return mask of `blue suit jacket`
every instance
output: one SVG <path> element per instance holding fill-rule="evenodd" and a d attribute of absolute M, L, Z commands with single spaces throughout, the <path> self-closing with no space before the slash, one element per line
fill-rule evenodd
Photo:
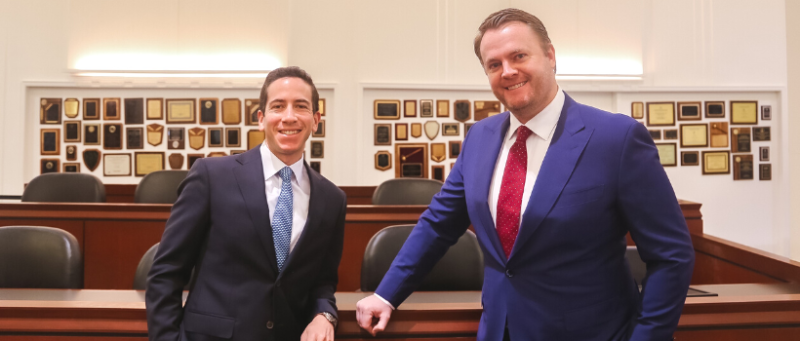
<path fill-rule="evenodd" d="M 519 233 L 509 259 L 504 255 L 487 202 L 493 170 L 510 122 L 508 112 L 475 123 L 464 142 L 463 150 L 440 193 L 436 195 L 398 255 L 376 292 L 396 306 L 401 304 L 433 266 L 471 223 L 474 227 L 485 257 L 485 272 L 482 298 L 483 310 L 477 340 L 502 340 L 505 327 L 513 340 L 671 340 L 682 310 L 694 263 L 694 253 L 686 223 L 670 183 L 659 161 L 657 150 L 646 128 L 629 117 L 610 113 L 577 103 L 567 95 L 563 109 L 522 219 Z M 631 235 L 649 269 L 641 299 L 624 257 L 627 231 Z"/>

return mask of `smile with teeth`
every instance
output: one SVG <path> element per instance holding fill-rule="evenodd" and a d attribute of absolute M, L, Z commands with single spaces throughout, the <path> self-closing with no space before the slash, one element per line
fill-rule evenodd
<path fill-rule="evenodd" d="M 294 135 L 299 133 L 301 131 L 299 130 L 282 130 L 281 133 L 285 135 Z"/>
<path fill-rule="evenodd" d="M 526 81 L 519 83 L 506 88 L 508 90 L 513 90 L 518 88 L 522 86 L 528 82 Z"/>

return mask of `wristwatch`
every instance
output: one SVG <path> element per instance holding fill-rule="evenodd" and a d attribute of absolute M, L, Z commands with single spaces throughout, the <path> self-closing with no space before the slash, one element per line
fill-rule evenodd
<path fill-rule="evenodd" d="M 322 312 L 318 315 L 322 315 L 324 317 L 336 328 L 338 324 L 338 321 L 336 317 L 334 317 L 334 315 L 328 312 Z"/>

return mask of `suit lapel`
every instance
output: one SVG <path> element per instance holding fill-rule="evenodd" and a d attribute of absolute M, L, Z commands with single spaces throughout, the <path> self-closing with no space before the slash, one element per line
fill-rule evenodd
<path fill-rule="evenodd" d="M 565 94 L 565 102 L 557 126 L 533 188 L 528 204 L 522 218 L 520 230 L 512 251 L 512 257 L 530 237 L 539 226 L 550 211 L 569 179 L 592 134 L 593 130 L 585 128 L 579 113 L 579 107 L 574 100 Z"/>
<path fill-rule="evenodd" d="M 322 216 L 326 206 L 325 193 L 321 185 L 321 176 L 315 171 L 311 171 L 310 167 L 304 161 L 304 168 L 310 182 L 310 194 L 308 214 L 306 223 L 296 245 L 288 256 L 281 275 L 292 266 L 294 259 L 298 257 L 296 253 L 310 250 L 314 250 L 311 244 L 314 240 L 315 231 L 322 227 Z"/>
<path fill-rule="evenodd" d="M 485 129 L 486 133 L 478 144 L 478 155 L 491 155 L 495 158 L 489 159 L 479 157 L 474 159 L 481 164 L 475 165 L 473 169 L 477 169 L 476 180 L 476 196 L 480 202 L 478 214 L 483 229 L 476 229 L 476 232 L 483 233 L 486 240 L 489 240 L 492 246 L 493 255 L 499 263 L 505 264 L 507 260 L 498 236 L 488 203 L 489 193 L 492 179 L 496 164 L 502 145 L 503 140 L 510 124 L 509 111 L 502 114 L 504 117 L 499 125 L 487 125 Z"/>
<path fill-rule="evenodd" d="M 259 237 L 267 254 L 268 262 L 275 274 L 278 270 L 271 227 L 269 219 L 269 209 L 266 198 L 265 182 L 261 157 L 260 148 L 254 148 L 240 155 L 237 159 L 241 166 L 234 168 L 233 172 L 245 202 L 256 233 Z"/>

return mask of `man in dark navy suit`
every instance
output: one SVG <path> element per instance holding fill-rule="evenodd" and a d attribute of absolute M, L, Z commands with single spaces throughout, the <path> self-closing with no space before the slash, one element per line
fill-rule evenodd
<path fill-rule="evenodd" d="M 556 55 L 543 24 L 534 15 L 509 8 L 490 15 L 481 26 L 474 47 L 495 95 L 510 111 L 481 120 L 471 128 L 454 167 L 441 190 L 424 213 L 376 291 L 356 305 L 359 324 L 373 335 L 385 328 L 393 309 L 404 301 L 447 250 L 472 223 L 484 253 L 485 265 L 482 299 L 483 309 L 477 340 L 597 340 L 670 340 L 679 320 L 693 268 L 694 252 L 682 212 L 646 127 L 629 117 L 610 113 L 577 103 L 561 90 L 555 79 Z M 624 257 L 629 231 L 648 269 L 641 297 Z"/>
<path fill-rule="evenodd" d="M 266 137 L 263 144 L 239 155 L 197 160 L 179 189 L 179 196 L 173 208 L 149 276 L 146 298 L 149 340 L 275 340 L 332 341 L 338 317 L 334 294 L 338 280 L 337 273 L 342 252 L 346 206 L 345 193 L 307 165 L 303 157 L 304 145 L 319 123 L 318 93 L 309 75 L 296 66 L 270 71 L 261 90 L 259 124 Z M 196 277 L 184 307 L 181 301 L 182 288 L 189 282 L 193 267 Z"/>

